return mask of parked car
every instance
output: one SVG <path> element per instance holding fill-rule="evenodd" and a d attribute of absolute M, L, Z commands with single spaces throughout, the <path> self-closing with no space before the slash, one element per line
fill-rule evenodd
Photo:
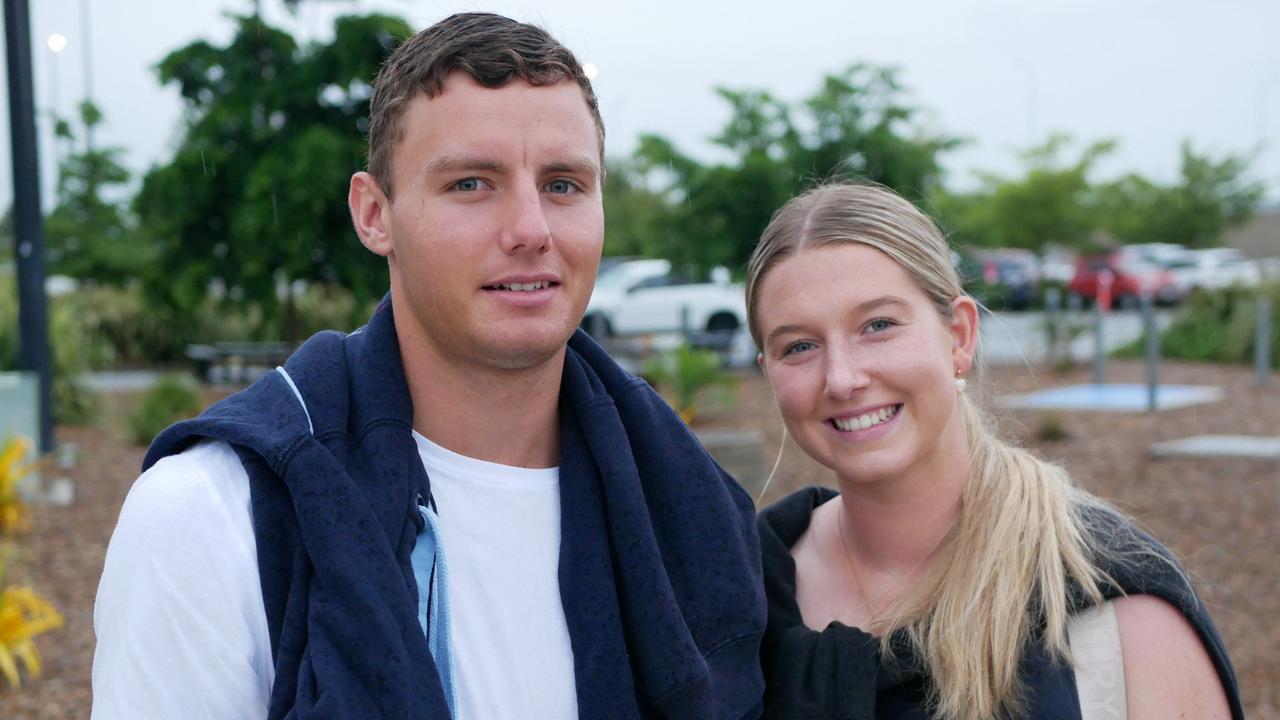
<path fill-rule="evenodd" d="M 687 331 L 730 334 L 746 326 L 745 300 L 742 286 L 728 283 L 728 273 L 724 271 L 712 273 L 719 281 L 695 282 L 688 275 L 672 270 L 669 260 L 661 259 L 638 259 L 615 263 L 599 274 L 583 322 L 584 329 L 606 335 L 630 335 L 659 332 Z"/>
<path fill-rule="evenodd" d="M 1068 291 L 1090 302 L 1096 301 L 1098 296 L 1099 274 L 1105 270 L 1112 276 L 1111 292 L 1112 305 L 1122 307 L 1135 307 L 1144 293 L 1150 293 L 1155 303 L 1165 305 L 1178 303 L 1185 297 L 1186 291 L 1178 284 L 1170 271 L 1163 268 L 1139 253 L 1123 249 L 1117 251 L 1084 256 L 1078 260 L 1075 274 L 1068 285 Z"/>
<path fill-rule="evenodd" d="M 1035 302 L 1038 292 L 1040 270 L 1038 259 L 1032 251 L 1023 249 L 970 251 L 953 258 L 966 291 L 990 310 L 1024 310 Z"/>
<path fill-rule="evenodd" d="M 1173 243 L 1136 243 L 1122 246 L 1121 252 L 1134 255 L 1147 262 L 1169 269 L 1172 265 L 1185 259 L 1190 251 L 1184 245 Z"/>
<path fill-rule="evenodd" d="M 1248 287 L 1258 286 L 1261 279 L 1261 274 L 1257 265 L 1238 249 L 1232 248 L 1212 248 L 1201 250 L 1187 251 L 1182 258 L 1170 265 L 1170 271 L 1178 282 L 1190 291 L 1198 291 L 1220 289 L 1239 284 Z"/>

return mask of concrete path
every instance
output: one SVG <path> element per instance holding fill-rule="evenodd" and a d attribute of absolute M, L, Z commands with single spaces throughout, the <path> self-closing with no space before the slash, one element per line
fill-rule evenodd
<path fill-rule="evenodd" d="M 1224 457 L 1280 460 L 1280 437 L 1241 436 L 1235 435 L 1201 435 L 1183 439 L 1158 443 L 1151 446 L 1149 452 L 1155 458 L 1177 457 Z"/>
<path fill-rule="evenodd" d="M 1148 410 L 1148 387 L 1143 383 L 1109 383 L 1105 384 L 1087 384 L 1058 387 L 1030 393 L 1000 397 L 996 401 L 1003 407 L 1023 409 L 1085 410 L 1125 412 L 1140 412 Z M 1156 410 L 1163 410 L 1179 408 L 1221 400 L 1224 394 L 1220 388 L 1208 386 L 1184 385 L 1159 385 L 1157 389 Z"/>
<path fill-rule="evenodd" d="M 982 352 L 986 362 L 997 365 L 1015 363 L 1039 364 L 1047 360 L 1048 350 L 1044 313 L 1039 312 L 983 314 L 980 322 L 982 341 Z M 1103 347 L 1109 352 L 1142 337 L 1141 313 L 1134 311 L 1115 311 L 1105 316 L 1103 328 Z M 1068 322 L 1085 328 L 1070 346 L 1071 357 L 1079 363 L 1092 360 L 1094 350 L 1093 314 L 1089 313 L 1075 313 L 1068 316 Z M 1157 327 L 1162 331 L 1172 323 L 1173 315 L 1170 311 L 1162 310 L 1156 312 Z"/>

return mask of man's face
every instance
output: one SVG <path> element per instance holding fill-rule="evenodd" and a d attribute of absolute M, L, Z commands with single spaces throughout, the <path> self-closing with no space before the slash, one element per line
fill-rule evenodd
<path fill-rule="evenodd" d="M 453 73 L 435 99 L 420 93 L 404 110 L 404 136 L 393 150 L 393 199 L 382 215 L 387 219 L 391 284 L 402 341 L 425 341 L 437 356 L 462 364 L 507 369 L 522 369 L 548 362 L 560 353 L 585 311 L 599 263 L 603 243 L 602 172 L 596 128 L 579 86 L 568 81 L 538 88 L 518 79 L 498 89 L 485 88 L 463 73 Z"/>

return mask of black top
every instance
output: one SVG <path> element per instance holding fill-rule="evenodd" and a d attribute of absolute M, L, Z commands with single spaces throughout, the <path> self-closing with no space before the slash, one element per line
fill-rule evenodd
<path fill-rule="evenodd" d="M 903 632 L 891 635 L 892 659 L 881 654 L 879 638 L 835 621 L 819 632 L 805 626 L 796 600 L 795 564 L 789 550 L 808 528 L 813 510 L 838 494 L 828 488 L 810 487 L 794 493 L 761 512 L 758 521 L 769 610 L 768 624 L 761 652 L 767 686 L 764 717 L 773 720 L 855 720 L 890 719 L 931 720 L 924 706 L 927 679 Z M 1109 599 L 1124 594 L 1151 594 L 1166 600 L 1182 611 L 1205 645 L 1225 690 L 1233 718 L 1243 720 L 1237 682 L 1223 643 L 1201 602 L 1167 562 L 1137 562 L 1121 567 L 1103 566 L 1120 587 L 1102 586 L 1103 596 Z M 1077 720 L 1081 717 L 1074 675 L 1069 665 L 1049 657 L 1040 643 L 1031 643 L 1020 668 L 1026 695 L 1026 717 L 1041 720 Z M 1168 551 L 1142 532 L 1126 526 L 1124 537 L 1138 537 L 1167 558 Z M 1070 600 L 1074 610 L 1084 609 L 1087 603 L 1074 591 Z M 1125 521 L 1107 516 L 1100 524 Z M 1119 534 L 1101 531 L 1104 541 Z"/>

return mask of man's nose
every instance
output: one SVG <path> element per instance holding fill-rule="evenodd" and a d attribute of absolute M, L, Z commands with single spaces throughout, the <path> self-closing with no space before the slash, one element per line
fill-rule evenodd
<path fill-rule="evenodd" d="M 540 253 L 550 251 L 552 244 L 551 234 L 542 203 L 542 195 L 532 181 L 522 183 L 507 196 L 506 221 L 503 229 L 502 244 L 504 251 L 511 253 L 530 250 Z"/>

